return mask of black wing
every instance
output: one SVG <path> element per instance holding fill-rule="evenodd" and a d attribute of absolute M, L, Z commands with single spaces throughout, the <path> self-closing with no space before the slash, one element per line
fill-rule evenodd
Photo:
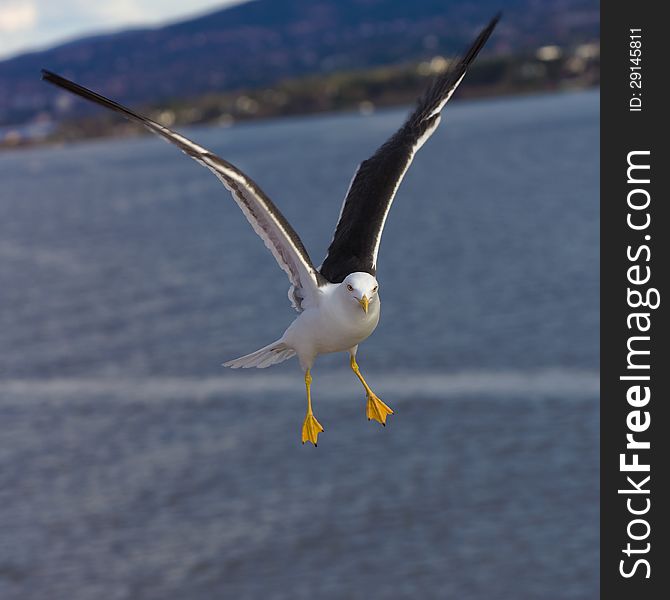
<path fill-rule="evenodd" d="M 231 193 L 236 202 L 253 228 L 274 256 L 280 266 L 287 274 L 292 287 L 289 291 L 289 297 L 296 309 L 301 311 L 303 300 L 311 301 L 318 286 L 326 282 L 314 267 L 308 254 L 298 235 L 279 210 L 254 181 L 233 165 L 204 148 L 163 126 L 105 97 L 49 71 L 42 70 L 43 79 L 68 91 L 120 113 L 130 120 L 140 123 L 153 132 L 176 146 L 181 150 L 214 173 Z"/>
<path fill-rule="evenodd" d="M 375 276 L 377 255 L 385 221 L 396 192 L 417 151 L 436 129 L 440 121 L 440 112 L 464 77 L 467 69 L 487 41 L 501 16 L 497 15 L 483 30 L 456 66 L 435 80 L 402 127 L 368 159 L 360 164 L 349 187 L 335 232 L 334 237 L 320 271 L 325 278 L 334 283 L 339 283 L 352 272 L 367 272 Z"/>

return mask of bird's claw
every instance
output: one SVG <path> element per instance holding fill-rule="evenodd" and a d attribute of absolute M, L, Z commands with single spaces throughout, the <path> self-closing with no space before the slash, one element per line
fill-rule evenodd
<path fill-rule="evenodd" d="M 384 426 L 386 425 L 386 419 L 388 415 L 394 414 L 394 411 L 372 392 L 371 392 L 367 394 L 367 404 L 366 413 L 368 420 L 374 419 Z"/>
<path fill-rule="evenodd" d="M 309 413 L 305 417 L 302 428 L 302 442 L 303 444 L 308 441 L 317 446 L 318 434 L 324 432 L 324 429 L 313 414 Z"/>

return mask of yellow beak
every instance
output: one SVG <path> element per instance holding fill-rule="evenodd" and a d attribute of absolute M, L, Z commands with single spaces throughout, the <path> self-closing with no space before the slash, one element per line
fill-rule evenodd
<path fill-rule="evenodd" d="M 361 299 L 358 302 L 365 312 L 367 314 L 368 311 L 369 301 L 366 295 L 363 295 Z"/>

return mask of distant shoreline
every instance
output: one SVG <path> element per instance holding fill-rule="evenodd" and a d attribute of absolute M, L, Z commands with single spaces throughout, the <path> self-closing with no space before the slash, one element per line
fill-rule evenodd
<path fill-rule="evenodd" d="M 319 75 L 283 81 L 274 86 L 214 94 L 188 99 L 177 99 L 150 106 L 138 107 L 139 112 L 169 127 L 185 127 L 195 125 L 231 125 L 235 123 L 320 114 L 333 114 L 355 111 L 368 115 L 378 109 L 412 105 L 426 87 L 431 78 L 449 67 L 448 59 L 438 56 L 425 62 Z M 461 99 L 514 96 L 545 92 L 596 88 L 599 84 L 599 45 L 587 43 L 568 50 L 555 47 L 540 48 L 531 54 L 494 57 L 480 61 L 469 71 L 466 83 L 456 94 Z M 49 118 L 15 127 L 9 126 L 0 129 L 0 151 L 33 147 L 57 145 L 91 139 L 131 137 L 144 133 L 144 129 L 108 112 L 96 111 L 87 116 L 58 121 Z"/>

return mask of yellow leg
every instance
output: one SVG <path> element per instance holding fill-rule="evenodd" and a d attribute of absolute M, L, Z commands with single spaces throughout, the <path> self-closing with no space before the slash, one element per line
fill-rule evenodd
<path fill-rule="evenodd" d="M 353 355 L 351 355 L 350 362 L 351 368 L 357 376 L 363 385 L 366 391 L 367 403 L 366 414 L 369 420 L 374 419 L 384 426 L 386 425 L 386 419 L 388 415 L 394 414 L 394 411 L 379 398 L 374 393 L 370 388 L 363 377 Z"/>
<path fill-rule="evenodd" d="M 302 442 L 303 444 L 308 441 L 317 446 L 317 440 L 319 433 L 324 432 L 323 428 L 313 414 L 311 402 L 311 391 L 310 391 L 312 380 L 309 368 L 305 374 L 305 381 L 307 397 L 307 411 L 302 428 Z"/>

